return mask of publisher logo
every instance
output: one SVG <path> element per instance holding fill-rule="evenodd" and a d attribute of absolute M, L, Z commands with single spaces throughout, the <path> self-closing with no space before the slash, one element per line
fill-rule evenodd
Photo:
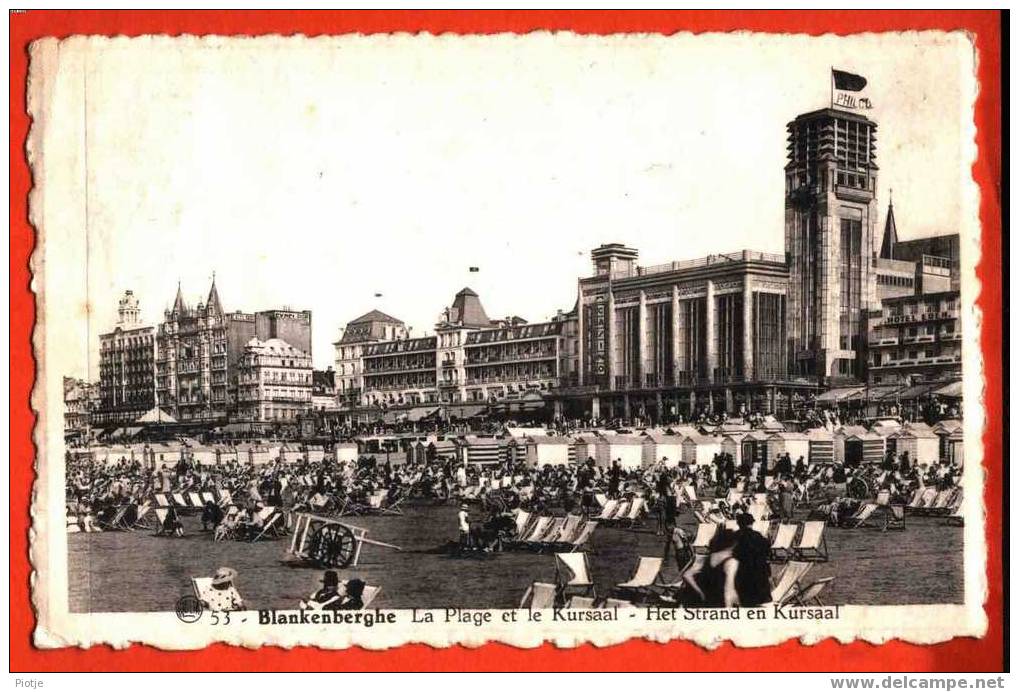
<path fill-rule="evenodd" d="M 190 595 L 186 595 L 177 600 L 175 611 L 176 615 L 181 622 L 188 623 L 193 623 L 198 621 L 202 615 L 203 609 L 201 602 L 194 596 Z"/>

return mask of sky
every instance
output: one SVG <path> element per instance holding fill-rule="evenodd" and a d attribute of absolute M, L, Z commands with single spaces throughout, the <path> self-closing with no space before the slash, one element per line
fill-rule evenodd
<path fill-rule="evenodd" d="M 596 37 L 538 34 L 522 37 L 352 37 L 316 41 L 183 43 L 172 39 L 104 41 L 61 52 L 49 97 L 49 120 L 79 134 L 78 154 L 65 153 L 69 172 L 52 178 L 52 194 L 84 195 L 85 203 L 49 216 L 55 230 L 88 238 L 80 270 L 46 289 L 68 300 L 84 294 L 89 306 L 86 328 L 72 306 L 52 336 L 89 342 L 66 366 L 71 374 L 97 379 L 98 334 L 114 326 L 118 296 L 130 288 L 140 299 L 143 322 L 157 324 L 180 284 L 188 302 L 204 301 L 213 272 L 225 309 L 251 311 L 283 306 L 312 310 L 314 366 L 332 365 L 338 327 L 374 307 L 404 320 L 416 335 L 427 333 L 460 288 L 473 287 L 492 318 L 514 314 L 536 322 L 573 307 L 578 277 L 590 274 L 589 250 L 605 242 L 621 242 L 640 250 L 640 264 L 654 264 L 740 249 L 783 252 L 785 125 L 799 113 L 828 106 L 831 66 L 866 76 L 878 129 L 879 201 L 882 217 L 892 187 L 900 239 L 957 231 L 963 222 L 973 54 L 962 36 L 929 33 L 846 37 L 736 35 Z"/>

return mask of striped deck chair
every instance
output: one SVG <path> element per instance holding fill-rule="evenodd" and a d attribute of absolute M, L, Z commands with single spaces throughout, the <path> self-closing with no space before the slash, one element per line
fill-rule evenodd
<path fill-rule="evenodd" d="M 587 521 L 580 529 L 575 537 L 570 543 L 569 548 L 570 552 L 574 552 L 585 546 L 590 539 L 598 525 L 598 521 Z"/>
<path fill-rule="evenodd" d="M 543 535 L 547 532 L 548 528 L 552 521 L 552 517 L 547 517 L 539 516 L 531 523 L 529 528 L 524 535 L 513 543 L 522 544 L 533 542 L 539 536 Z"/>
<path fill-rule="evenodd" d="M 157 505 L 162 508 L 169 507 L 170 505 L 170 501 L 167 495 L 163 493 L 157 493 L 153 496 Z"/>
<path fill-rule="evenodd" d="M 646 512 L 647 503 L 643 497 L 635 497 L 631 503 L 625 515 L 619 517 L 619 520 L 627 522 L 632 527 L 641 522 Z"/>
<path fill-rule="evenodd" d="M 557 536 L 551 536 L 548 542 L 555 544 L 561 544 L 569 546 L 581 527 L 584 518 L 579 515 L 569 514 L 559 532 Z"/>
<path fill-rule="evenodd" d="M 181 508 L 186 508 L 190 506 L 187 502 L 186 498 L 182 492 L 171 493 L 171 498 L 176 507 Z"/>
<path fill-rule="evenodd" d="M 555 605 L 557 590 L 556 585 L 547 583 L 535 582 L 529 586 L 519 604 L 519 608 L 524 609 L 535 610 L 552 609 Z"/>
<path fill-rule="evenodd" d="M 521 538 L 524 534 L 524 532 L 530 522 L 532 517 L 531 513 L 521 509 L 519 509 L 515 518 L 516 528 L 514 536 L 514 540 Z"/>
<path fill-rule="evenodd" d="M 797 605 L 806 606 L 810 605 L 825 606 L 819 595 L 834 581 L 835 577 L 826 577 L 815 581 L 806 586 L 799 589 L 793 594 L 792 598 Z"/>
<path fill-rule="evenodd" d="M 694 540 L 691 546 L 694 553 L 707 553 L 709 544 L 714 537 L 718 530 L 720 525 L 713 522 L 705 522 L 699 524 L 697 530 Z"/>
<path fill-rule="evenodd" d="M 217 505 L 214 494 L 210 491 L 202 491 L 201 496 L 202 504 L 210 502 Z"/>
<path fill-rule="evenodd" d="M 552 545 L 556 540 L 562 531 L 567 521 L 566 517 L 559 517 L 552 520 L 544 533 L 535 536 L 532 540 L 528 542 L 529 547 L 540 548 L 547 545 Z"/>
<path fill-rule="evenodd" d="M 808 521 L 803 523 L 803 528 L 799 542 L 795 548 L 795 553 L 798 559 L 804 560 L 827 561 L 829 556 L 824 534 L 826 526 L 825 521 Z"/>
<path fill-rule="evenodd" d="M 858 509 L 852 516 L 848 517 L 844 522 L 852 528 L 860 528 L 866 525 L 869 520 L 879 507 L 878 503 L 866 503 L 861 505 Z"/>
<path fill-rule="evenodd" d="M 576 596 L 572 596 L 566 606 L 566 608 L 573 609 L 594 609 L 594 598 L 590 597 Z"/>
<path fill-rule="evenodd" d="M 683 495 L 689 503 L 696 504 L 698 500 L 695 487 L 692 485 L 685 485 L 683 488 Z"/>
<path fill-rule="evenodd" d="M 599 508 L 603 508 L 609 501 L 608 497 L 603 493 L 594 493 L 593 497 Z"/>
<path fill-rule="evenodd" d="M 614 499 L 608 499 L 602 507 L 601 513 L 594 517 L 596 519 L 602 521 L 610 520 L 617 510 L 618 509 L 619 501 Z"/>
<path fill-rule="evenodd" d="M 916 510 L 922 507 L 922 499 L 925 489 L 921 487 L 915 490 L 909 502 L 905 506 L 907 510 L 912 511 Z"/>
<path fill-rule="evenodd" d="M 771 594 L 773 602 L 778 605 L 782 605 L 795 597 L 801 590 L 800 582 L 814 565 L 810 562 L 792 561 L 787 563 L 773 587 Z"/>
<path fill-rule="evenodd" d="M 782 561 L 790 559 L 794 553 L 793 544 L 799 527 L 795 524 L 779 524 L 771 545 L 771 555 L 772 559 Z"/>
<path fill-rule="evenodd" d="M 918 513 L 923 514 L 927 513 L 936 500 L 938 493 L 937 489 L 933 487 L 924 488 L 923 494 L 921 496 L 919 506 L 914 510 Z"/>
<path fill-rule="evenodd" d="M 955 488 L 951 488 L 937 493 L 933 502 L 928 509 L 928 513 L 933 514 L 943 514 L 948 512 L 950 505 L 955 494 Z"/>
<path fill-rule="evenodd" d="M 198 492 L 191 491 L 187 493 L 187 498 L 189 502 L 191 507 L 197 508 L 201 508 L 204 506 L 204 502 L 202 498 Z"/>
<path fill-rule="evenodd" d="M 619 521 L 625 517 L 629 512 L 631 502 L 623 500 L 618 504 L 614 513 L 610 516 L 604 519 L 603 521 L 608 521 L 612 522 Z"/>
<path fill-rule="evenodd" d="M 135 527 L 145 527 L 146 525 L 144 520 L 152 508 L 151 502 L 147 500 L 138 506 L 137 515 L 135 521 Z"/>
<path fill-rule="evenodd" d="M 595 586 L 591 577 L 587 554 L 583 552 L 574 553 L 555 553 L 556 582 L 564 595 L 567 590 L 579 590 L 582 595 L 596 597 Z"/>
<path fill-rule="evenodd" d="M 617 592 L 624 593 L 645 594 L 651 589 L 658 579 L 663 562 L 661 557 L 648 557 L 640 556 L 632 577 L 628 581 L 617 584 L 615 588 Z"/>
<path fill-rule="evenodd" d="M 283 514 L 276 507 L 264 507 L 259 513 L 259 517 L 264 521 L 261 531 L 255 537 L 251 539 L 251 542 L 256 542 L 267 536 L 277 537 L 279 531 L 276 527 L 283 517 Z"/>

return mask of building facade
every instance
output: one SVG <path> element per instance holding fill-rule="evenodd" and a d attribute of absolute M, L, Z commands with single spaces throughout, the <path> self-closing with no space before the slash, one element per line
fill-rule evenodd
<path fill-rule="evenodd" d="M 340 408 L 352 408 L 360 405 L 364 385 L 362 359 L 365 345 L 376 342 L 409 339 L 409 330 L 403 322 L 378 310 L 373 310 L 347 323 L 346 328 L 341 328 L 338 340 L 333 344 L 335 349 L 335 388 L 337 403 Z"/>
<path fill-rule="evenodd" d="M 94 385 L 82 379 L 64 377 L 63 382 L 64 410 L 64 434 L 66 438 L 75 437 L 83 438 L 87 437 L 91 422 Z"/>
<path fill-rule="evenodd" d="M 131 290 L 127 290 L 118 303 L 118 320 L 113 330 L 99 335 L 99 402 L 91 421 L 93 425 L 102 426 L 133 422 L 153 408 L 156 403 L 155 372 L 156 362 L 156 335 L 154 327 L 141 325 L 139 302 Z"/>
<path fill-rule="evenodd" d="M 962 378 L 962 340 L 960 295 L 958 290 L 885 299 L 880 310 L 872 312 L 868 320 L 869 348 L 868 371 L 868 383 L 874 385 L 909 385 Z"/>
<path fill-rule="evenodd" d="M 637 266 L 638 251 L 615 243 L 592 250 L 594 275 L 578 281 L 576 385 L 566 380 L 554 395 L 567 416 L 613 417 L 691 415 L 724 407 L 729 411 L 742 404 L 762 410 L 779 396 L 801 386 L 787 377 L 786 300 L 788 269 L 783 256 L 747 251 L 649 267 Z"/>
<path fill-rule="evenodd" d="M 312 360 L 310 355 L 280 339 L 273 338 L 264 341 L 254 338 L 247 344 L 238 366 L 238 379 L 236 419 L 251 421 L 296 423 L 300 416 L 312 410 L 313 382 Z"/>

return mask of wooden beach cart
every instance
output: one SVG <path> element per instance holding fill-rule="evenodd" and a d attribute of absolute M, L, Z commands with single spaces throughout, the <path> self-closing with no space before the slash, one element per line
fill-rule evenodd
<path fill-rule="evenodd" d="M 368 530 L 341 522 L 335 519 L 306 513 L 294 513 L 292 538 L 289 553 L 299 559 L 324 567 L 343 568 L 357 565 L 364 543 L 397 550 L 403 550 L 398 546 L 367 538 Z"/>

